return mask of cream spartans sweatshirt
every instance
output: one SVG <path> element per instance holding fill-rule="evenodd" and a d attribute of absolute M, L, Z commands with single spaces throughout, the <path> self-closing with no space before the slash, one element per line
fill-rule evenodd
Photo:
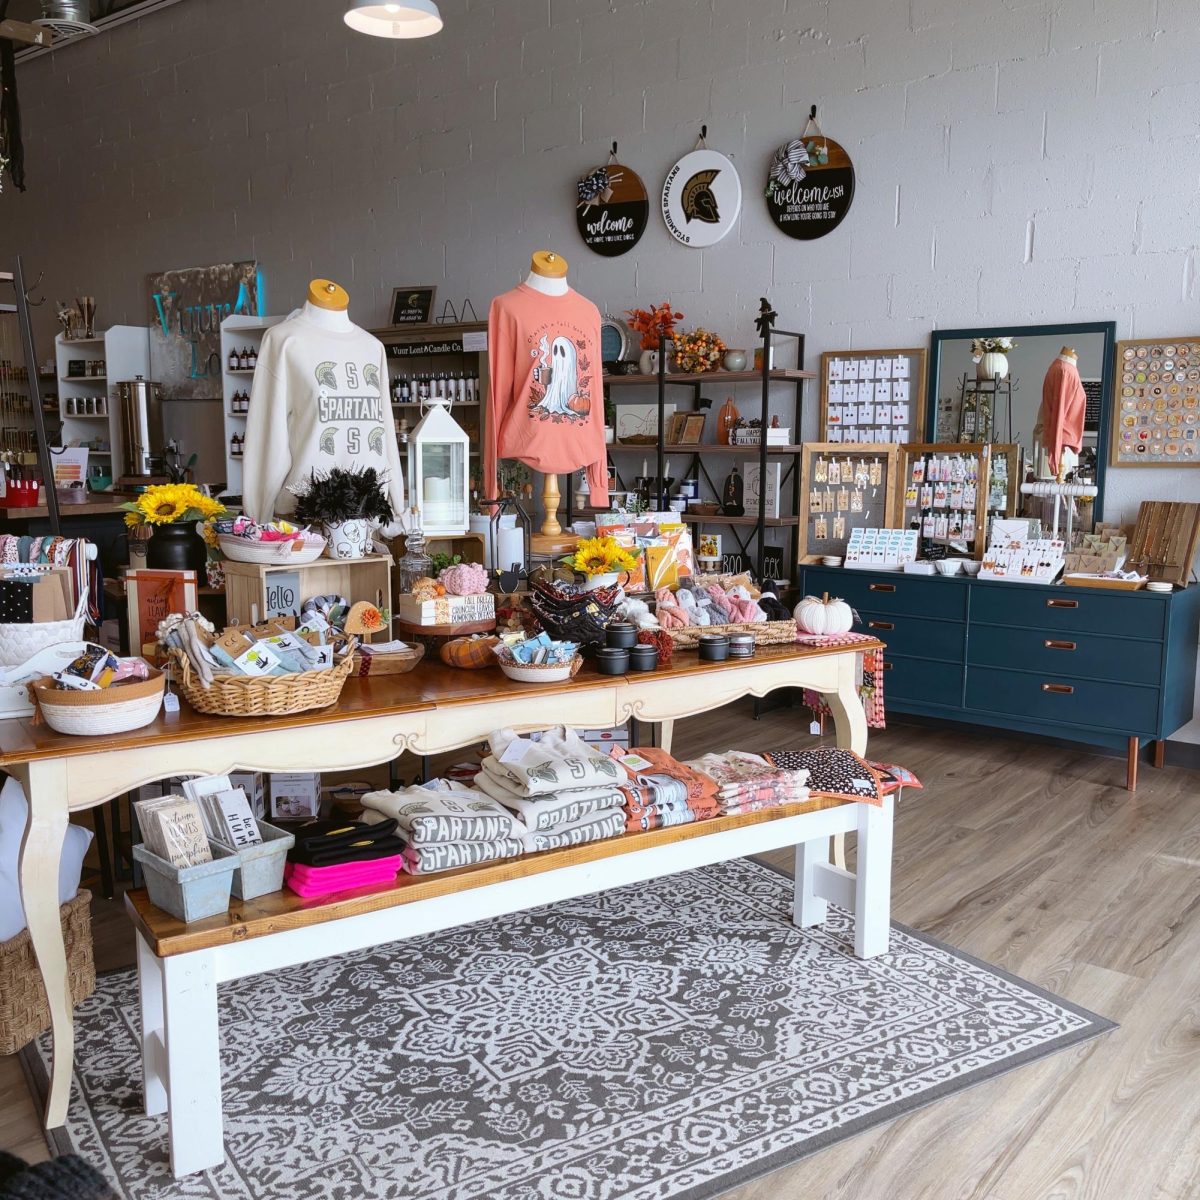
<path fill-rule="evenodd" d="M 295 509 L 295 496 L 287 489 L 303 481 L 315 469 L 373 467 L 386 477 L 389 497 L 398 519 L 404 513 L 404 478 L 394 429 L 385 348 L 375 337 L 352 324 L 344 314 L 325 313 L 305 306 L 264 334 L 253 381 L 243 456 L 243 500 L 245 512 L 255 521 L 268 522 L 276 514 L 287 516 Z"/>

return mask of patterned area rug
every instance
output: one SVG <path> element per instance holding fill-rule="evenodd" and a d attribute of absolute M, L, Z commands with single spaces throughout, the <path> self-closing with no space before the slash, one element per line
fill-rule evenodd
<path fill-rule="evenodd" d="M 789 920 L 791 881 L 755 862 L 739 861 L 222 986 L 220 995 L 227 1162 L 222 1169 L 173 1182 L 167 1162 L 165 1120 L 140 1113 L 135 976 L 127 971 L 105 977 L 78 1013 L 77 1074 L 66 1134 L 72 1147 L 107 1174 L 129 1200 L 183 1197 L 207 1200 L 469 1200 L 705 1200 L 869 1127 L 1108 1030 L 1112 1024 L 911 930 L 895 927 L 890 954 L 865 962 L 853 958 L 850 919 L 833 908 L 828 927 L 801 932 Z"/>

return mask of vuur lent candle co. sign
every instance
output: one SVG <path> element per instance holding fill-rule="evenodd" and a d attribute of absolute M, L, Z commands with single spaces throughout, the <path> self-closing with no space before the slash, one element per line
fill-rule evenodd
<path fill-rule="evenodd" d="M 151 376 L 164 385 L 164 393 L 173 399 L 221 398 L 222 392 L 221 322 L 230 315 L 263 316 L 261 278 L 256 261 L 248 261 L 155 273 L 148 276 Z"/>

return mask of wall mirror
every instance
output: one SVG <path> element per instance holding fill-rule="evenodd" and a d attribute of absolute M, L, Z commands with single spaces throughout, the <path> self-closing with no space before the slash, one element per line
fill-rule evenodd
<path fill-rule="evenodd" d="M 927 439 L 932 442 L 980 442 L 1018 444 L 1024 459 L 1020 478 L 1051 479 L 1039 426 L 1044 382 L 1049 368 L 1066 348 L 1073 349 L 1087 399 L 1082 448 L 1072 480 L 1097 484 L 1099 492 L 1091 512 L 1079 513 L 1085 526 L 1102 517 L 1109 434 L 1109 411 L 1115 343 L 1115 321 L 1031 326 L 1002 326 L 932 332 L 926 419 Z M 993 341 L 997 348 L 983 353 L 977 343 Z"/>

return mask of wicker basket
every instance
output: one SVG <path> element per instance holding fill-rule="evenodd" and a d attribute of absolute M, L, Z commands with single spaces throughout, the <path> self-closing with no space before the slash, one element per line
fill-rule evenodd
<path fill-rule="evenodd" d="M 354 671 L 354 653 L 348 652 L 329 670 L 304 672 L 281 676 L 256 677 L 228 674 L 217 674 L 210 686 L 205 686 L 194 672 L 190 660 L 177 648 L 171 651 L 175 679 L 181 694 L 196 711 L 212 715 L 237 717 L 280 716 L 326 707 L 336 702 L 347 679 Z"/>
<path fill-rule="evenodd" d="M 0 945 L 0 1055 L 14 1054 L 50 1027 L 50 1015 L 29 932 L 27 928 Z M 72 900 L 61 906 L 60 913 L 66 946 L 67 974 L 72 1002 L 78 1005 L 95 991 L 95 972 L 90 912 L 91 892 L 81 889 Z"/>
<path fill-rule="evenodd" d="M 797 636 L 797 628 L 795 620 L 790 620 L 747 624 L 730 624 L 673 628 L 668 631 L 677 649 L 697 649 L 700 637 L 709 634 L 732 635 L 752 634 L 756 646 L 788 644 L 795 643 Z"/>
<path fill-rule="evenodd" d="M 279 566 L 302 565 L 315 561 L 325 551 L 326 539 L 319 534 L 309 532 L 296 535 L 293 539 L 270 542 L 259 542 L 228 535 L 219 535 L 218 540 L 221 551 L 227 559 L 237 562 Z"/>
<path fill-rule="evenodd" d="M 46 678 L 30 682 L 29 689 L 38 706 L 42 719 L 56 732 L 69 735 L 100 735 L 120 733 L 140 728 L 153 721 L 161 708 L 166 678 L 161 672 L 152 669 L 147 679 L 119 683 L 100 691 L 73 691 L 57 689 L 52 679 Z"/>

